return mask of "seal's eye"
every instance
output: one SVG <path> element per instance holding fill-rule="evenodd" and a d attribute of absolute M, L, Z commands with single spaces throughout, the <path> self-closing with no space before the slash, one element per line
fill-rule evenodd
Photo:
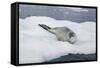
<path fill-rule="evenodd" d="M 69 34 L 69 38 L 74 37 L 75 36 L 74 32 L 70 32 Z"/>

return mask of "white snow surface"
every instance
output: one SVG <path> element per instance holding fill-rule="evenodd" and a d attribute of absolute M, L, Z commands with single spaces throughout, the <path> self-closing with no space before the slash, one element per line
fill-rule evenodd
<path fill-rule="evenodd" d="M 19 19 L 19 61 L 20 65 L 22 63 L 39 63 L 51 60 L 52 59 L 53 59 L 57 58 L 61 56 L 68 55 L 69 53 L 76 54 L 89 54 L 94 53 L 96 52 L 95 37 L 95 30 L 96 32 L 95 25 L 96 25 L 95 22 L 86 22 L 80 23 L 64 20 L 57 20 L 49 17 L 41 16 L 30 16 L 32 17 L 28 17 L 24 19 Z M 39 26 L 37 25 L 40 24 L 45 24 L 51 27 L 58 27 L 65 26 L 69 28 L 75 32 L 78 37 L 78 41 L 74 44 L 70 44 L 69 42 L 65 42 L 59 41 L 57 40 L 56 36 L 50 33 Z"/>

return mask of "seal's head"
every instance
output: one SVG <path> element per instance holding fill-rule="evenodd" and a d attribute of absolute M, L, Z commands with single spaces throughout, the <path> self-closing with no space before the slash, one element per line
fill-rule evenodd
<path fill-rule="evenodd" d="M 75 33 L 70 29 L 66 27 L 56 27 L 49 30 L 51 31 L 51 32 L 56 35 L 57 39 L 60 41 L 66 42 L 67 41 L 72 44 L 73 44 L 77 41 L 77 37 Z"/>

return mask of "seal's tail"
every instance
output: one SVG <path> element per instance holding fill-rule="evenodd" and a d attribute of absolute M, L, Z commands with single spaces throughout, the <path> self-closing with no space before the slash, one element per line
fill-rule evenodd
<path fill-rule="evenodd" d="M 38 24 L 38 25 L 48 31 L 51 29 L 50 27 L 44 24 Z"/>

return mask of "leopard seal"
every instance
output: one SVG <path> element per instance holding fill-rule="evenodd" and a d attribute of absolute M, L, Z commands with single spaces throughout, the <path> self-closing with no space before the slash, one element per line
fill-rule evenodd
<path fill-rule="evenodd" d="M 52 28 L 44 24 L 38 24 L 38 25 L 51 33 L 55 35 L 56 35 L 57 39 L 60 41 L 66 42 L 67 41 L 72 44 L 73 44 L 77 41 L 77 37 L 75 33 L 70 29 L 67 27 L 56 27 Z"/>

